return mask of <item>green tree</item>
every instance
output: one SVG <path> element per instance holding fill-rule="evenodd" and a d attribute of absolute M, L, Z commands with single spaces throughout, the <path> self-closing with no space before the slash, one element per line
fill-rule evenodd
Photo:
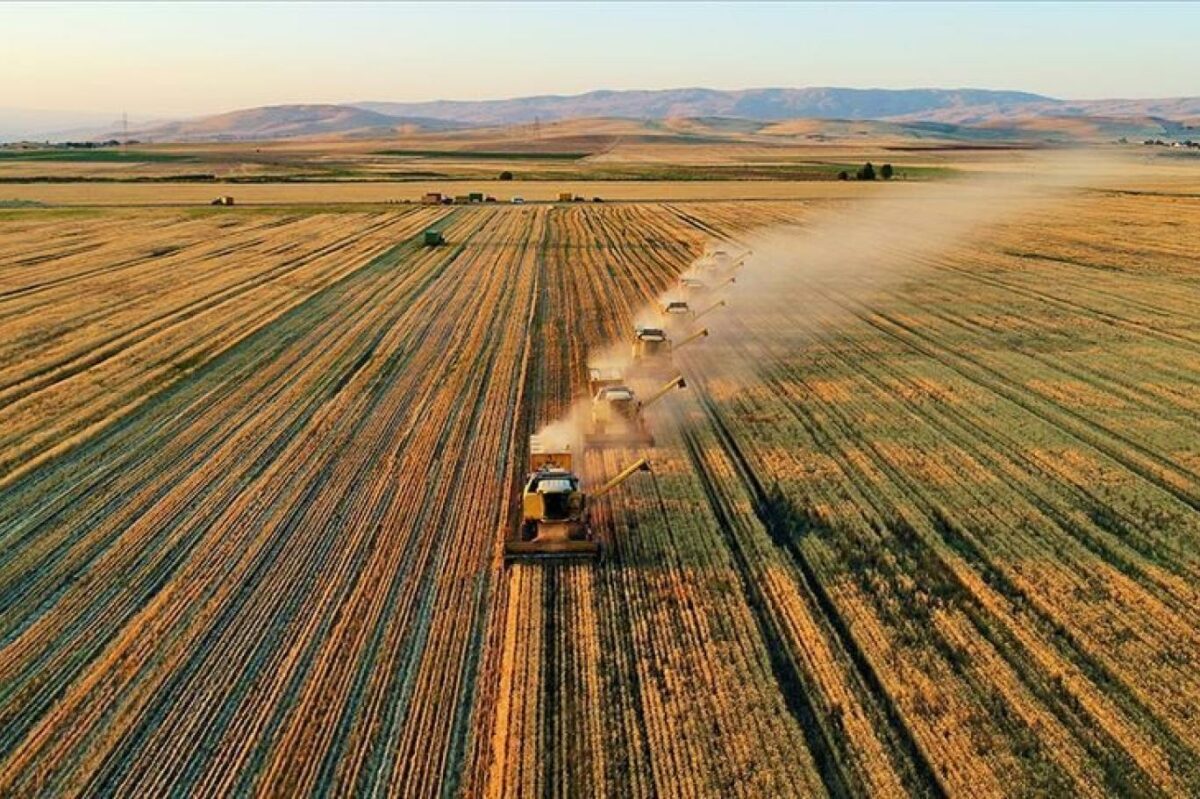
<path fill-rule="evenodd" d="M 510 171 L 502 171 L 499 176 L 499 180 L 504 181 L 509 181 L 513 180 L 513 173 Z"/>
<path fill-rule="evenodd" d="M 893 167 L 890 163 L 886 163 L 881 167 L 880 174 L 884 180 L 889 180 L 893 177 L 894 173 Z"/>
<path fill-rule="evenodd" d="M 876 173 L 872 163 L 868 162 L 856 172 L 856 176 L 858 180 L 876 180 Z"/>
<path fill-rule="evenodd" d="M 849 173 L 844 170 L 839 172 L 837 176 L 838 180 L 843 181 L 847 181 L 849 178 Z"/>

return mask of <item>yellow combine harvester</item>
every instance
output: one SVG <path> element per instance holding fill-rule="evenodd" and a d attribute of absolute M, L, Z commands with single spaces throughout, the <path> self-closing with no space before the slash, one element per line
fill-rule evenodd
<path fill-rule="evenodd" d="M 584 445 L 591 447 L 626 446 L 654 446 L 654 438 L 647 426 L 643 412 L 648 407 L 662 398 L 673 389 L 687 387 L 684 378 L 680 374 L 668 382 L 643 401 L 639 401 L 632 389 L 622 384 L 601 386 L 592 398 L 590 425 L 584 436 Z"/>
<path fill-rule="evenodd" d="M 693 333 L 674 345 L 663 328 L 638 327 L 635 332 L 632 348 L 632 363 L 631 372 L 638 374 L 660 374 L 665 373 L 672 368 L 672 352 L 708 335 L 707 329 L 702 329 Z"/>
<path fill-rule="evenodd" d="M 706 252 L 695 265 L 695 270 L 702 279 L 708 278 L 714 281 L 720 281 L 732 275 L 734 271 L 744 265 L 744 261 L 753 251 L 747 250 L 735 259 L 726 249 L 716 248 Z"/>
<path fill-rule="evenodd" d="M 689 302 L 681 300 L 672 300 L 663 305 L 660 312 L 667 327 L 686 329 L 702 317 L 726 305 L 726 300 L 720 300 L 697 312 Z"/>
<path fill-rule="evenodd" d="M 736 283 L 736 276 L 731 276 L 722 280 L 710 282 L 695 276 L 680 277 L 679 288 L 688 301 L 696 301 L 707 298 L 716 292 L 729 285 Z"/>
<path fill-rule="evenodd" d="M 504 554 L 506 560 L 561 558 L 598 558 L 601 554 L 601 546 L 589 525 L 589 503 L 611 491 L 637 472 L 650 470 L 645 457 L 631 464 L 596 491 L 586 492 L 582 489 L 581 480 L 573 470 L 570 448 L 566 446 L 550 447 L 531 436 L 530 453 L 530 472 L 527 477 L 522 496 L 522 512 L 520 526 L 505 543 Z"/>

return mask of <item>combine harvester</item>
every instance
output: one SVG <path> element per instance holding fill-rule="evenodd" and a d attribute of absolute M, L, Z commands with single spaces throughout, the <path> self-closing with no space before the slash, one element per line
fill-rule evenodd
<path fill-rule="evenodd" d="M 746 258 L 752 254 L 752 250 L 747 250 L 736 258 L 732 256 L 724 249 L 717 248 L 707 251 L 696 263 L 693 270 L 698 277 L 705 282 L 718 283 L 728 282 L 728 278 L 732 277 L 738 269 L 744 266 Z"/>
<path fill-rule="evenodd" d="M 505 561 L 579 558 L 596 559 L 602 554 L 602 548 L 589 523 L 589 503 L 612 491 L 639 471 L 649 471 L 649 462 L 644 458 L 635 461 L 598 489 L 586 493 L 581 486 L 581 480 L 573 470 L 570 446 L 549 446 L 535 436 L 530 439 L 530 472 L 527 477 L 522 496 L 521 522 L 504 546 Z"/>
<path fill-rule="evenodd" d="M 673 389 L 687 387 L 683 375 L 677 375 L 643 401 L 638 400 L 635 391 L 622 383 L 601 385 L 593 396 L 591 407 L 590 425 L 584 436 L 584 446 L 593 448 L 652 446 L 656 442 L 648 427 L 643 412 L 647 408 L 665 396 Z"/>
<path fill-rule="evenodd" d="M 708 335 L 708 329 L 698 330 L 677 343 L 673 343 L 663 328 L 637 327 L 635 331 L 632 347 L 632 365 L 630 370 L 631 376 L 649 376 L 666 374 L 673 369 L 672 353 L 681 348 Z"/>
<path fill-rule="evenodd" d="M 692 273 L 680 278 L 678 286 L 687 301 L 694 302 L 708 298 L 725 287 L 736 283 L 736 276 L 730 276 L 720 281 L 714 282 L 708 282 Z"/>
<path fill-rule="evenodd" d="M 660 314 L 668 328 L 685 329 L 689 328 L 702 317 L 726 305 L 725 300 L 719 300 L 700 311 L 695 311 L 689 302 L 682 300 L 670 300 L 660 310 Z"/>
<path fill-rule="evenodd" d="M 753 254 L 753 250 L 749 248 L 744 249 L 736 256 L 731 255 L 728 250 L 719 245 L 714 245 L 706 249 L 704 257 L 711 259 L 718 268 L 739 267 L 743 265 L 745 260 Z"/>

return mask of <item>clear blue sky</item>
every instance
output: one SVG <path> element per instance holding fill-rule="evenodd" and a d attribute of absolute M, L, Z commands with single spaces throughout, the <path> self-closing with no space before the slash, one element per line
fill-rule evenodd
<path fill-rule="evenodd" d="M 233 4 L 85 4 L 6 4 L 0 15 L 0 50 L 4 65 L 0 106 L 182 115 L 277 103 L 376 100 L 472 99 L 624 88 L 805 86 L 904 87 L 970 87 L 1026 90 L 1074 99 L 1200 94 L 1200 4 L 1099 3 L 763 4 L 700 3 L 534 4 Z"/>

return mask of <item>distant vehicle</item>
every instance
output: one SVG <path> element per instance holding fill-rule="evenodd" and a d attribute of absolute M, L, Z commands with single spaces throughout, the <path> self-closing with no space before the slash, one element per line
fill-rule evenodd
<path fill-rule="evenodd" d="M 511 203 L 518 205 L 525 204 L 525 201 L 523 197 L 518 196 L 512 198 Z"/>
<path fill-rule="evenodd" d="M 234 199 L 232 196 L 222 195 L 211 201 L 210 205 L 223 206 L 230 206 L 234 205 Z"/>

